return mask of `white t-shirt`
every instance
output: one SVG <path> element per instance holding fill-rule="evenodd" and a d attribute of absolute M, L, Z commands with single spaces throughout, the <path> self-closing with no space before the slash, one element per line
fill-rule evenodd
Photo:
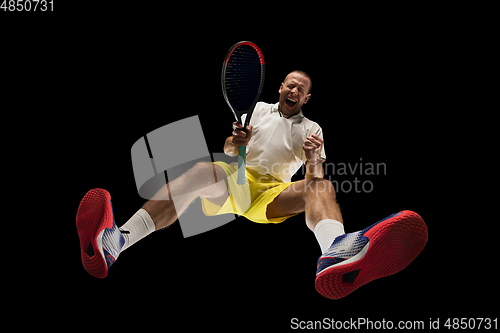
<path fill-rule="evenodd" d="M 309 135 L 315 134 L 323 138 L 322 128 L 316 123 L 303 116 L 302 111 L 288 118 L 277 110 L 279 103 L 271 104 L 260 102 L 256 104 L 250 123 L 253 127 L 252 137 L 247 146 L 246 166 L 252 170 L 261 173 L 270 175 L 282 182 L 290 182 L 293 175 L 298 171 L 302 164 L 306 162 L 306 158 L 302 146 Z M 326 159 L 324 144 L 321 153 L 321 157 Z M 242 116 L 243 124 L 246 118 L 246 114 Z"/>

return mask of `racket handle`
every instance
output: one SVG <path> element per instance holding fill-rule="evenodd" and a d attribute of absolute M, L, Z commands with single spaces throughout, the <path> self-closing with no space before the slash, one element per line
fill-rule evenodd
<path fill-rule="evenodd" d="M 240 185 L 244 185 L 246 182 L 245 176 L 246 156 L 246 146 L 239 146 L 238 153 L 238 171 L 237 184 Z"/>

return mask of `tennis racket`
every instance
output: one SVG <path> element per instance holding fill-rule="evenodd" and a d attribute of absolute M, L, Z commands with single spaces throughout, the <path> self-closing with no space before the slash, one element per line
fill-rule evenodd
<path fill-rule="evenodd" d="M 238 123 L 243 125 L 243 130 L 245 131 L 253 112 L 253 110 L 259 98 L 263 88 L 265 72 L 265 64 L 262 52 L 256 44 L 246 41 L 242 41 L 232 46 L 227 53 L 223 65 L 221 77 L 222 88 L 224 97 Z M 238 173 L 237 184 L 241 185 L 245 184 L 246 146 L 239 146 L 238 156 Z M 242 124 L 241 115 L 247 113 L 245 124 Z"/>

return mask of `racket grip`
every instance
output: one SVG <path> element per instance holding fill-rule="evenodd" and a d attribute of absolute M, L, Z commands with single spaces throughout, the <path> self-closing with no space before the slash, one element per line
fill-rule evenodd
<path fill-rule="evenodd" d="M 246 156 L 246 146 L 239 146 L 238 153 L 238 171 L 237 184 L 240 185 L 244 185 L 246 182 L 245 176 Z"/>

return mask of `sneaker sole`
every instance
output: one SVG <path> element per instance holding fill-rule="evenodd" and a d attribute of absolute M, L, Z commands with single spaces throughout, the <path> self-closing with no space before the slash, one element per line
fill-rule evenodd
<path fill-rule="evenodd" d="M 93 189 L 86 193 L 79 206 L 76 218 L 76 225 L 80 241 L 82 263 L 86 271 L 93 276 L 98 278 L 102 278 L 106 277 L 108 273 L 108 269 L 102 249 L 102 240 L 97 238 L 106 228 L 113 229 L 113 215 L 111 203 L 111 196 L 108 191 L 101 189 Z"/>
<path fill-rule="evenodd" d="M 417 213 L 410 211 L 404 211 L 399 214 L 377 224 L 364 234 L 370 241 L 362 251 L 364 255 L 358 260 L 344 264 L 333 265 L 320 273 L 316 278 L 315 285 L 318 292 L 325 297 L 332 299 L 341 299 L 363 285 L 373 280 L 395 274 L 403 269 L 411 263 L 423 249 L 428 239 L 428 232 L 427 227 L 423 220 Z"/>

